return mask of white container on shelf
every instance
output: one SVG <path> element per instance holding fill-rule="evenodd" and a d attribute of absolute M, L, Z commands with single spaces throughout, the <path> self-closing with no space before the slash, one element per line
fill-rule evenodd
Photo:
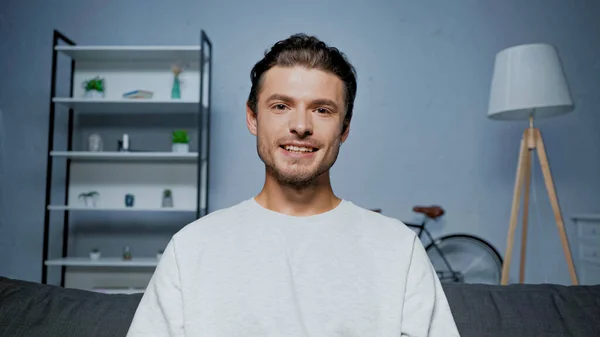
<path fill-rule="evenodd" d="M 173 143 L 172 146 L 172 152 L 181 153 L 185 153 L 189 152 L 189 144 L 183 143 Z"/>
<path fill-rule="evenodd" d="M 101 252 L 99 251 L 91 251 L 89 254 L 91 260 L 95 261 L 99 260 L 101 256 Z"/>
<path fill-rule="evenodd" d="M 104 99 L 105 97 L 105 93 L 94 90 L 89 90 L 84 93 L 84 98 L 89 99 L 95 100 L 100 99 Z"/>

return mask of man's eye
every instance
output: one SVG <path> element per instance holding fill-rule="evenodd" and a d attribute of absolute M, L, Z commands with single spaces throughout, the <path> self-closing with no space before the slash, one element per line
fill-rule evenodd
<path fill-rule="evenodd" d="M 273 107 L 275 107 L 275 109 L 279 110 L 283 110 L 287 107 L 283 104 L 277 104 Z"/>
<path fill-rule="evenodd" d="M 328 113 L 329 113 L 329 110 L 324 108 L 319 108 L 318 107 L 317 112 L 321 114 Z"/>

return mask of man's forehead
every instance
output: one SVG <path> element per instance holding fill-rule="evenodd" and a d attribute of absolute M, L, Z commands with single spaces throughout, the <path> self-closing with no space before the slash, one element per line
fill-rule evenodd
<path fill-rule="evenodd" d="M 298 98 L 303 97 L 322 98 L 336 100 L 343 100 L 344 92 L 343 82 L 335 74 L 318 69 L 299 66 L 291 67 L 286 67 L 276 66 L 266 72 L 261 80 L 261 95 L 263 99 L 275 94 L 285 95 Z"/>

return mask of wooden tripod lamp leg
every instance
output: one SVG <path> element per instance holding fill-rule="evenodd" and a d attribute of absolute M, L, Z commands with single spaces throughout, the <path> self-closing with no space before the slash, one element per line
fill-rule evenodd
<path fill-rule="evenodd" d="M 531 152 L 529 149 L 532 147 L 528 147 L 524 159 L 524 186 L 522 222 L 521 250 L 520 266 L 519 273 L 519 280 L 520 284 L 525 282 L 525 272 L 527 243 L 528 225 L 529 203 L 530 190 L 531 180 Z"/>
<path fill-rule="evenodd" d="M 537 151 L 545 183 L 559 232 L 560 237 L 564 253 L 573 285 L 578 285 L 578 282 L 576 273 L 572 258 L 561 212 L 556 193 L 547 156 L 541 135 L 541 133 L 536 128 L 535 132 Z"/>
<path fill-rule="evenodd" d="M 517 224 L 517 220 L 519 211 L 519 207 L 524 176 L 525 172 L 525 167 L 526 155 L 528 155 L 528 148 L 525 134 L 521 141 L 520 149 L 517 168 L 515 184 L 513 193 L 512 208 L 510 219 L 510 223 L 507 240 L 506 253 L 502 270 L 501 285 L 508 285 L 508 280 L 514 242 L 514 236 Z"/>

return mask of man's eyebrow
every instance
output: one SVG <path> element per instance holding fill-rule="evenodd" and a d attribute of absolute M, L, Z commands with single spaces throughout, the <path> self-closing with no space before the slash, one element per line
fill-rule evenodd
<path fill-rule="evenodd" d="M 267 101 L 278 100 L 280 100 L 286 102 L 291 102 L 295 101 L 291 97 L 284 95 L 275 93 L 275 94 L 270 95 L 267 99 Z"/>
<path fill-rule="evenodd" d="M 337 110 L 339 109 L 338 105 L 332 100 L 323 98 L 319 98 L 312 101 L 311 100 L 311 105 L 322 105 L 329 106 Z M 278 94 L 277 93 L 270 95 L 267 99 L 267 101 L 278 100 L 280 100 L 289 103 L 294 102 L 293 98 L 282 94 Z"/>

